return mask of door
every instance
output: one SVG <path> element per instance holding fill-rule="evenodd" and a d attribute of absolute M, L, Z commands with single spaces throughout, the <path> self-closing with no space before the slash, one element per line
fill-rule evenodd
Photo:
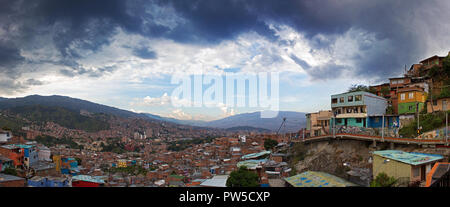
<path fill-rule="evenodd" d="M 421 181 L 427 180 L 426 179 L 426 165 L 422 165 L 421 168 Z"/>
<path fill-rule="evenodd" d="M 347 119 L 345 117 L 344 121 L 345 119 L 345 124 L 343 125 L 347 126 Z"/>

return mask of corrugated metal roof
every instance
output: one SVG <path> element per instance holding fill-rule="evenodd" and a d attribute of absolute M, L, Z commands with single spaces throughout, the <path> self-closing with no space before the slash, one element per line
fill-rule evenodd
<path fill-rule="evenodd" d="M 419 165 L 439 160 L 443 159 L 443 155 L 432 154 L 428 154 L 412 152 L 405 152 L 397 150 L 385 150 L 381 151 L 377 151 L 373 152 L 374 154 L 390 159 L 405 163 L 412 165 Z"/>
<path fill-rule="evenodd" d="M 200 186 L 211 187 L 226 187 L 226 183 L 229 176 L 227 175 L 217 175 L 212 178 L 206 180 L 200 184 Z"/>
<path fill-rule="evenodd" d="M 357 186 L 357 185 L 336 176 L 326 173 L 322 172 L 308 171 L 291 177 L 285 178 L 285 181 L 295 187 L 346 187 Z"/>

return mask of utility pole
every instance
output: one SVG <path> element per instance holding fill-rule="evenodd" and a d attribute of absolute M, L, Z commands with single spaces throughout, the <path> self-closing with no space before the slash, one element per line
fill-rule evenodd
<path fill-rule="evenodd" d="M 420 134 L 420 123 L 419 125 L 420 121 L 420 116 L 419 107 L 419 103 L 416 104 L 417 118 L 417 127 L 418 137 Z"/>
<path fill-rule="evenodd" d="M 384 113 L 382 116 L 382 140 L 384 143 Z"/>

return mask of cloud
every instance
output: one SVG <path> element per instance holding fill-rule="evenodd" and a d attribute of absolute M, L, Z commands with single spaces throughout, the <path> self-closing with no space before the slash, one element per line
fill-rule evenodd
<path fill-rule="evenodd" d="M 450 37 L 447 33 L 450 29 L 449 15 L 450 3 L 446 1 L 398 1 L 382 0 L 375 2 L 348 0 L 339 1 L 329 0 L 306 1 L 286 0 L 281 2 L 273 0 L 262 1 L 254 0 L 208 1 L 203 0 L 175 1 L 112 0 L 108 1 L 94 0 L 63 1 L 53 0 L 37 0 L 32 3 L 25 1 L 3 0 L 0 12 L 0 73 L 3 77 L 3 90 L 9 93 L 27 88 L 27 79 L 39 80 L 45 76 L 60 75 L 73 78 L 78 77 L 115 79 L 116 78 L 140 81 L 140 77 L 146 77 L 179 72 L 191 73 L 202 70 L 217 72 L 214 68 L 237 68 L 244 72 L 255 72 L 276 70 L 305 72 L 313 79 L 330 79 L 348 76 L 381 80 L 401 74 L 404 67 L 426 57 L 437 54 L 447 54 Z"/>

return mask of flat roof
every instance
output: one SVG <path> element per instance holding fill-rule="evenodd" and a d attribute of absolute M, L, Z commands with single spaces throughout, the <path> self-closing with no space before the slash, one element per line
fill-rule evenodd
<path fill-rule="evenodd" d="M 105 183 L 104 180 L 98 179 L 98 178 L 87 175 L 76 175 L 78 176 L 74 176 L 73 175 L 72 180 L 76 180 L 89 182 L 98 183 Z"/>
<path fill-rule="evenodd" d="M 432 154 L 428 154 L 413 152 L 405 152 L 398 150 L 385 150 L 381 151 L 376 151 L 372 153 L 383 157 L 401 162 L 412 165 L 420 165 L 439 160 L 443 159 L 443 155 Z"/>
<path fill-rule="evenodd" d="M 249 169 L 255 169 L 262 164 L 267 162 L 267 159 L 263 159 L 259 160 L 248 160 L 242 161 L 237 163 L 237 167 L 240 168 L 242 166 L 248 167 L 246 168 Z"/>
<path fill-rule="evenodd" d="M 25 178 L 15 176 L 11 175 L 5 174 L 0 173 L 0 182 L 16 181 L 17 180 L 24 180 Z"/>
<path fill-rule="evenodd" d="M 266 155 L 271 153 L 271 151 L 261 151 L 263 152 L 254 153 L 245 155 L 240 158 L 245 159 L 249 159 L 256 158 L 261 156 Z"/>
<path fill-rule="evenodd" d="M 284 180 L 290 184 L 295 187 L 348 187 L 357 186 L 357 185 L 336 176 L 327 173 L 321 172 L 311 171 L 307 171 L 302 173 L 291 177 L 284 178 Z"/>
<path fill-rule="evenodd" d="M 206 180 L 200 184 L 200 186 L 211 187 L 226 187 L 226 183 L 229 176 L 227 175 L 217 175 L 212 178 Z"/>

